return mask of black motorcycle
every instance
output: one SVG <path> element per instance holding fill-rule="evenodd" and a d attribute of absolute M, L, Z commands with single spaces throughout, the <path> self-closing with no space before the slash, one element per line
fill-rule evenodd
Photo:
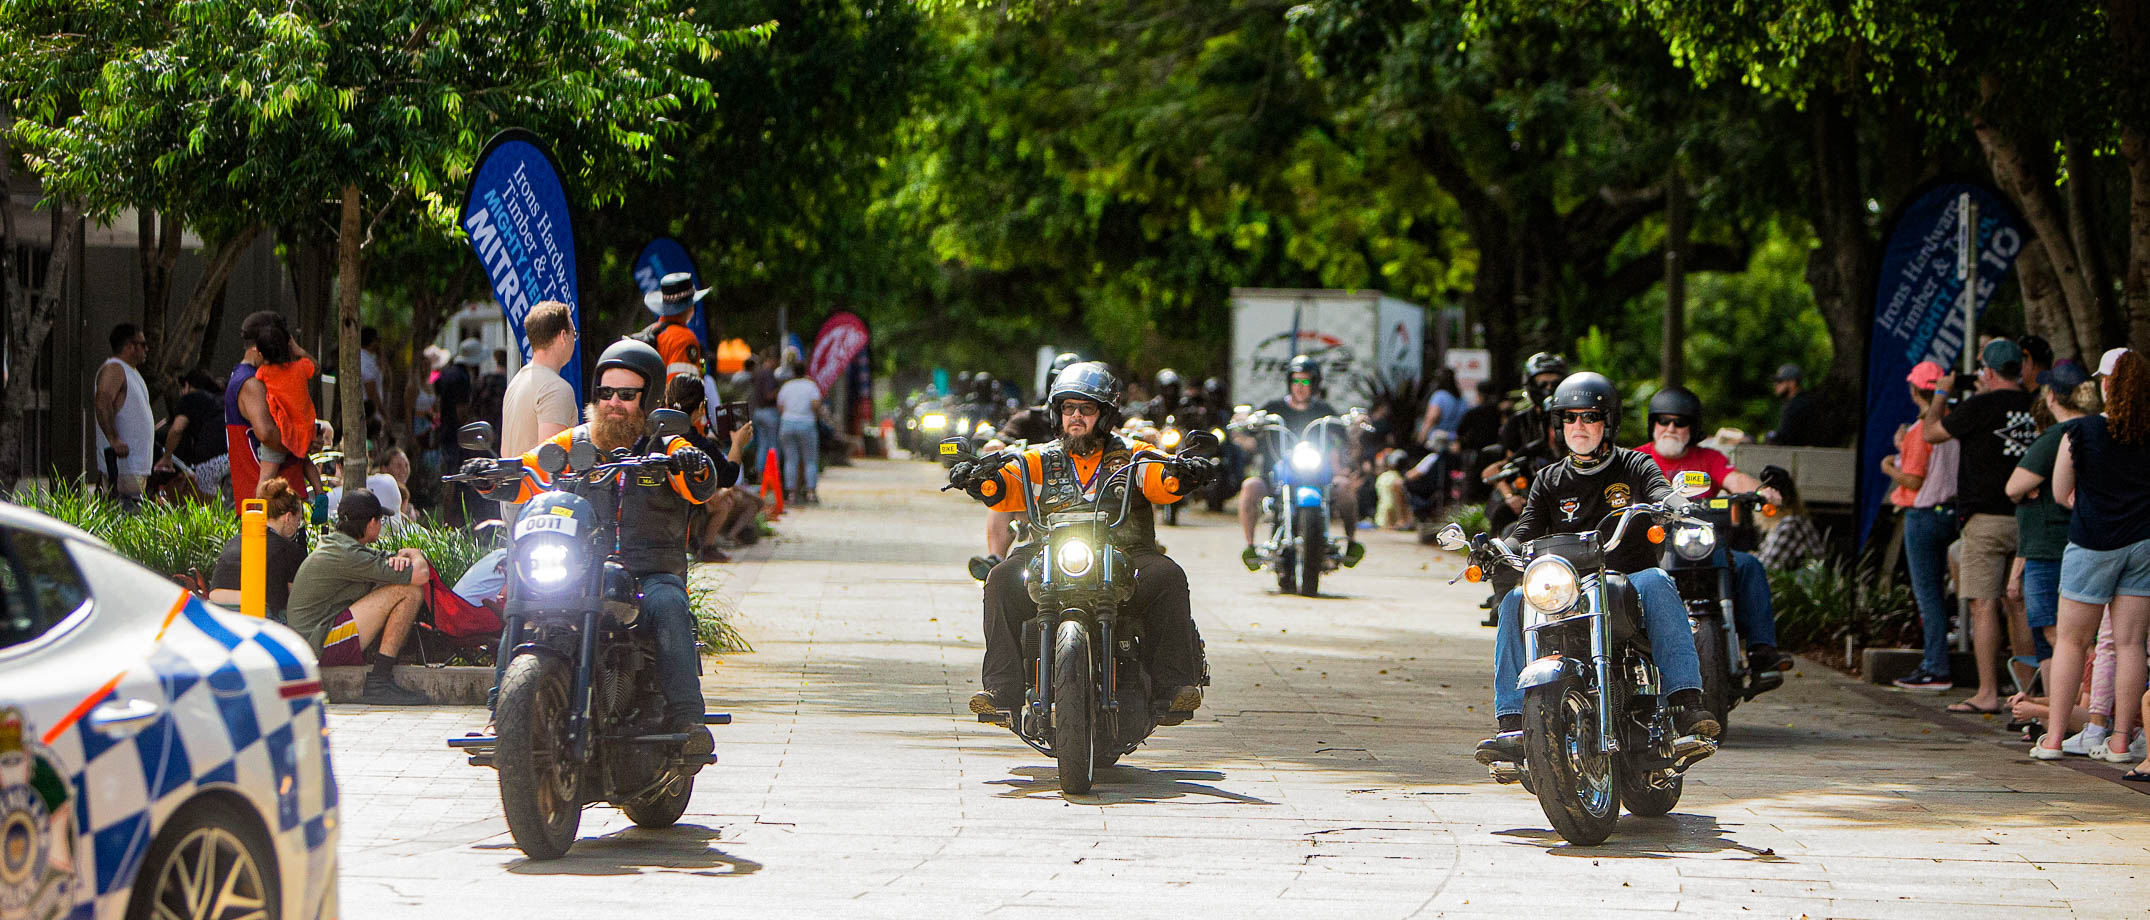
<path fill-rule="evenodd" d="M 973 463 L 973 469 L 999 469 L 1012 464 L 1019 474 L 1030 533 L 1042 535 L 1042 549 L 1030 561 L 1023 582 L 1039 613 L 1021 629 L 1024 656 L 1029 659 L 1024 703 L 1015 713 L 980 714 L 979 722 L 1005 723 L 1026 744 L 1056 761 L 1062 792 L 1080 795 L 1092 791 L 1097 768 L 1111 766 L 1142 743 L 1158 726 L 1183 723 L 1189 713 L 1151 710 L 1152 682 L 1140 659 L 1146 623 L 1121 609 L 1135 591 L 1135 571 L 1128 556 L 1109 542 L 1109 533 L 1126 520 L 1143 466 L 1172 463 L 1171 458 L 1152 450 L 1142 450 L 1096 485 L 1089 510 L 1046 514 L 1039 512 L 1038 488 L 1017 450 L 978 456 L 965 438 L 949 438 L 941 447 L 944 460 Z M 1190 456 L 1209 456 L 1216 446 L 1214 437 L 1200 431 L 1189 434 L 1180 450 Z"/>
<path fill-rule="evenodd" d="M 612 546 L 603 545 L 601 524 L 591 503 L 577 492 L 605 488 L 622 494 L 638 473 L 676 473 L 669 456 L 616 451 L 608 462 L 586 441 L 578 440 L 571 452 L 548 442 L 535 451 L 539 467 L 552 478 L 548 488 L 524 504 L 512 535 L 506 608 L 500 654 L 506 657 L 495 710 L 496 736 L 471 735 L 448 740 L 449 747 L 466 752 L 472 765 L 496 767 L 505 819 L 516 845 L 533 860 L 563 856 L 575 841 L 582 807 L 593 802 L 612 802 L 640 827 L 667 827 L 677 822 L 689 802 L 696 772 L 716 758 L 684 753 L 689 734 L 669 731 L 664 718 L 665 698 L 658 683 L 657 637 L 642 621 L 636 580 L 619 558 L 616 519 Z M 497 485 L 513 483 L 527 475 L 519 458 L 501 458 L 486 472 L 445 476 L 447 481 Z M 490 455 L 495 441 L 491 424 L 476 421 L 460 430 L 458 441 L 467 452 Z M 649 433 L 660 438 L 685 432 L 687 417 L 673 409 L 652 412 Z M 729 715 L 706 714 L 707 724 L 729 724 Z"/>
<path fill-rule="evenodd" d="M 1673 528 L 1660 564 L 1672 577 L 1688 609 L 1701 666 L 1704 708 L 1717 715 L 1722 727 L 1717 739 L 1721 744 L 1729 734 L 1729 712 L 1739 704 L 1783 685 L 1782 673 L 1775 670 L 1756 672 L 1749 667 L 1733 612 L 1731 549 L 1751 550 L 1757 543 L 1754 514 L 1775 515 L 1775 508 L 1758 493 L 1724 494 L 1693 505 L 1689 519 Z M 1708 474 L 1690 471 L 1681 474 L 1683 488 L 1709 488 Z"/>
<path fill-rule="evenodd" d="M 1536 797 L 1556 832 L 1571 843 L 1596 846 L 1612 834 L 1622 804 L 1638 816 L 1662 815 L 1676 806 L 1683 791 L 1684 771 L 1716 750 L 1716 742 L 1698 735 L 1678 736 L 1652 656 L 1639 598 L 1623 576 L 1605 570 L 1605 554 L 1619 546 L 1637 515 L 1652 518 L 1647 531 L 1653 542 L 1663 540 L 1662 522 L 1684 521 L 1656 504 L 1636 504 L 1607 516 L 1595 531 L 1544 536 L 1515 551 L 1508 542 L 1482 534 L 1467 540 L 1459 524 L 1445 527 L 1438 540 L 1444 548 L 1471 552 L 1463 578 L 1479 582 L 1490 565 L 1521 570 L 1527 665 L 1517 681 L 1524 693 L 1523 728 L 1525 763 L 1490 763 L 1489 770 L 1498 783 L 1522 782 Z"/>

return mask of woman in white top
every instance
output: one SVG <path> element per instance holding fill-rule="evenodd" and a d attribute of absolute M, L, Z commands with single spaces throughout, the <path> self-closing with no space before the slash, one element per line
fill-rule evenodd
<path fill-rule="evenodd" d="M 407 522 L 414 519 L 407 482 L 411 468 L 407 455 L 401 448 L 391 446 L 380 451 L 372 460 L 371 469 L 377 471 L 369 474 L 366 480 L 366 487 L 391 514 L 383 528 L 391 531 L 399 529 Z M 328 508 L 339 507 L 343 490 L 341 485 L 329 491 Z"/>
<path fill-rule="evenodd" d="M 805 372 L 803 365 L 794 355 L 787 367 L 791 375 L 778 390 L 776 401 L 780 416 L 779 448 L 785 492 L 796 504 L 817 504 L 819 418 L 822 405 L 822 391 Z"/>

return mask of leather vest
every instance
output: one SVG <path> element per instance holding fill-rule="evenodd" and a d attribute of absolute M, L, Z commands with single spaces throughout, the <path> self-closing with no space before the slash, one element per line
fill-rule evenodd
<path fill-rule="evenodd" d="M 609 554 L 613 549 L 615 520 L 619 521 L 618 548 L 623 563 L 636 577 L 663 572 L 684 576 L 687 570 L 686 543 L 691 503 L 674 492 L 668 477 L 657 470 L 626 473 L 624 486 L 618 477 L 599 484 L 577 482 L 572 491 L 590 502 L 600 522 L 599 550 Z M 576 428 L 574 439 L 588 441 L 587 426 Z M 643 442 L 636 443 L 637 453 L 649 450 Z"/>
<path fill-rule="evenodd" d="M 1130 463 L 1132 451 L 1126 440 L 1117 435 L 1108 436 L 1103 455 L 1088 483 L 1082 480 L 1062 441 L 1055 440 L 1039 448 L 1043 476 L 1038 498 L 1039 509 L 1047 516 L 1057 513 L 1092 511 L 1097 494 L 1096 487 Z M 1155 548 L 1155 528 L 1152 507 L 1143 493 L 1139 479 L 1131 484 L 1123 480 L 1114 482 L 1101 505 L 1108 515 L 1118 514 L 1122 488 L 1133 488 L 1127 518 L 1108 536 L 1111 544 L 1129 553 Z"/>

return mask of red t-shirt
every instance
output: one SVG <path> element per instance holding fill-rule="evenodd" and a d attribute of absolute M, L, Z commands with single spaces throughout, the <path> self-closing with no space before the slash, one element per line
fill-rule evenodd
<path fill-rule="evenodd" d="M 1737 471 L 1727 456 L 1713 449 L 1699 446 L 1691 446 L 1684 455 L 1675 460 L 1669 460 L 1659 455 L 1653 441 L 1639 446 L 1635 449 L 1649 456 L 1656 462 L 1667 478 L 1677 484 L 1678 474 L 1688 471 L 1702 471 L 1710 477 L 1712 486 L 1705 494 L 1694 497 L 1699 500 L 1715 497 L 1720 491 L 1727 475 Z"/>

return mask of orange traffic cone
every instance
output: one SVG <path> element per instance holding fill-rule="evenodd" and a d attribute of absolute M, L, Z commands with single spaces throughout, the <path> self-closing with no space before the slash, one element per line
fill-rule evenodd
<path fill-rule="evenodd" d="M 781 517 L 784 510 L 784 493 L 777 449 L 771 446 L 767 452 L 763 466 L 760 493 L 768 508 L 768 517 L 773 521 Z M 774 500 L 769 502 L 769 495 L 774 491 Z"/>

